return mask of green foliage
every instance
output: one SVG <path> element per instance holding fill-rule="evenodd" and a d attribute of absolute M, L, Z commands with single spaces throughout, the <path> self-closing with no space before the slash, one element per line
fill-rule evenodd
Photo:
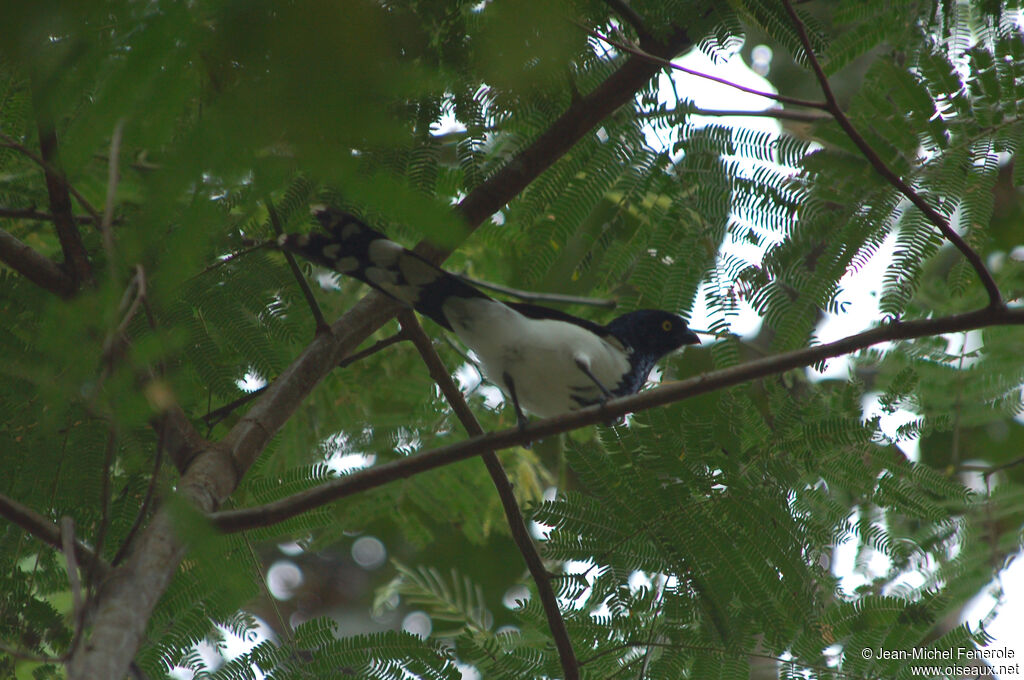
<path fill-rule="evenodd" d="M 135 662 L 148 678 L 164 678 L 176 667 L 201 678 L 295 677 L 458 678 L 466 665 L 486 678 L 561 678 L 563 671 L 549 625 L 485 468 L 475 459 L 403 479 L 246 533 L 221 535 L 181 500 L 179 477 L 158 429 L 160 409 L 175 402 L 202 435 L 219 444 L 255 403 L 248 392 L 283 375 L 318 332 L 292 271 L 279 253 L 250 246 L 274 237 L 273 211 L 285 232 L 313 230 L 310 203 L 340 204 L 410 247 L 422 239 L 454 251 L 446 267 L 517 288 L 612 299 L 618 310 L 569 309 L 598 322 L 639 306 L 677 310 L 718 339 L 663 362 L 659 380 L 683 378 L 822 342 L 821 321 L 847 314 L 848 275 L 881 263 L 877 323 L 933 318 L 983 307 L 989 301 L 976 273 L 929 219 L 888 182 L 834 119 L 755 130 L 701 118 L 689 93 L 651 81 L 602 121 L 581 120 L 584 136 L 528 183 L 490 220 L 470 231 L 451 206 L 491 182 L 573 105 L 614 76 L 628 56 L 600 45 L 567 19 L 646 42 L 685 32 L 693 47 L 720 61 L 759 41 L 775 50 L 768 79 L 783 95 L 822 99 L 794 25 L 780 2 L 596 1 L 251 2 L 238 0 L 3 3 L 0 25 L 20 27 L 0 47 L 0 229 L 54 264 L 67 258 L 38 154 L 46 128 L 55 130 L 60 152 L 47 160 L 81 196 L 71 206 L 93 278 L 65 300 L 18 271 L 26 250 L 0 250 L 0 492 L 55 524 L 69 516 L 78 538 L 108 562 L 123 560 L 160 506 L 170 512 L 189 549 L 151 617 Z M 782 678 L 910 677 L 906 661 L 862 657 L 860 651 L 986 645 L 985 626 L 957 618 L 980 592 L 997 592 L 1001 569 L 1019 553 L 1024 511 L 1023 355 L 1020 327 L 994 328 L 894 343 L 855 354 L 845 377 L 794 370 L 500 454 L 521 506 L 533 525 L 584 678 L 744 678 L 766 669 Z M 793 4 L 851 123 L 882 162 L 939 212 L 989 267 L 1005 299 L 1017 304 L 1024 290 L 1021 240 L 1024 126 L 1024 45 L 1013 2 L 843 0 Z M 401 342 L 327 375 L 276 433 L 229 498 L 230 509 L 270 503 L 372 466 L 407 458 L 466 436 L 409 342 Z M 71 650 L 76 623 L 63 553 L 5 510 L 0 540 L 0 677 L 64 677 L 60 665 L 21 657 L 58 657 Z M 457 346 L 435 342 L 486 431 L 512 426 L 514 419 Z M 298 264 L 329 322 L 355 306 L 365 287 Z M 426 640 L 398 630 L 413 609 L 434 622 Z M 835 555 L 852 543 L 857 588 L 846 583 Z M 756 337 L 731 335 L 745 309 L 762 320 Z M 360 558 L 360 539 L 377 539 L 392 560 Z M 97 570 L 81 563 L 87 597 L 101 593 Z M 110 200 L 112 248 L 91 212 L 103 215 Z M 644 18 L 645 32 L 612 9 L 620 3 Z M 366 339 L 364 348 L 397 332 L 393 321 Z M 119 144 L 117 182 L 111 184 L 111 147 Z"/>
<path fill-rule="evenodd" d="M 460 576 L 453 568 L 450 581 L 433 569 L 422 567 L 415 570 L 396 562 L 395 567 L 398 575 L 392 582 L 378 592 L 375 604 L 377 608 L 389 607 L 393 608 L 401 596 L 408 605 L 425 607 L 433 620 L 450 622 L 459 625 L 455 629 L 446 631 L 438 630 L 433 633 L 438 637 L 453 637 L 462 631 L 480 634 L 490 629 L 493 619 L 485 604 L 482 589 L 465 576 Z"/>
<path fill-rule="evenodd" d="M 438 680 L 458 679 L 460 675 L 447 650 L 435 643 L 426 642 L 407 633 L 390 632 L 342 637 L 333 623 L 321 619 L 306 623 L 296 629 L 294 639 L 280 646 L 267 641 L 218 668 L 215 673 L 205 674 L 200 658 L 192 668 L 213 680 L 241 680 L 253 677 L 253 667 L 265 672 L 274 672 L 274 677 L 295 678 L 352 676 L 377 680 L 399 680 L 410 677 Z"/>

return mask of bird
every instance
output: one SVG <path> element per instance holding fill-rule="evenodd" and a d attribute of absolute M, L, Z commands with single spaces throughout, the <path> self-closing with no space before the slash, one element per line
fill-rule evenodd
<path fill-rule="evenodd" d="M 513 405 L 519 428 L 527 426 L 527 412 L 544 419 L 640 391 L 655 365 L 665 355 L 687 345 L 701 344 L 699 338 L 679 314 L 655 309 L 641 309 L 628 312 L 603 325 L 549 307 L 523 302 L 504 302 L 491 297 L 478 288 L 399 245 L 352 214 L 330 206 L 316 206 L 313 212 L 323 232 L 280 234 L 276 246 L 339 273 L 361 281 L 411 307 L 453 334 L 478 357 L 484 375 L 501 389 Z"/>

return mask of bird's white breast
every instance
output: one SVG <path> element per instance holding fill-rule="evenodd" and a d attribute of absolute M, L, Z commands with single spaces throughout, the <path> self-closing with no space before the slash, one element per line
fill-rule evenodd
<path fill-rule="evenodd" d="M 531 319 L 497 301 L 480 298 L 450 298 L 444 305 L 444 313 L 459 339 L 477 354 L 488 378 L 509 392 L 504 375 L 510 376 L 522 408 L 540 417 L 548 417 L 576 409 L 580 405 L 571 396 L 576 395 L 591 401 L 600 398 L 601 391 L 576 363 L 581 360 L 608 390 L 614 390 L 624 374 L 630 370 L 630 363 L 624 352 L 589 330 L 568 322 L 546 319 Z"/>

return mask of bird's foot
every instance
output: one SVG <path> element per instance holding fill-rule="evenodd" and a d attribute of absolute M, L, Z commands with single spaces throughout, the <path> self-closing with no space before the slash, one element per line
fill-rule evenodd
<path fill-rule="evenodd" d="M 521 411 L 517 413 L 517 427 L 521 433 L 524 431 L 529 423 L 529 419 Z M 522 448 L 528 449 L 532 449 L 533 440 L 531 439 L 521 444 Z"/>

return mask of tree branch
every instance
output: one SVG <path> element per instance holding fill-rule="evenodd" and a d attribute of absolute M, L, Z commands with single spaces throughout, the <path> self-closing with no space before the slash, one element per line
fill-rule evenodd
<path fill-rule="evenodd" d="M 117 188 L 119 181 L 119 159 L 124 123 L 124 119 L 119 119 L 114 128 L 111 139 L 110 156 L 108 162 L 108 180 L 104 211 L 100 225 L 104 249 L 108 260 L 107 267 L 112 277 L 115 270 L 114 246 L 112 228 L 116 198 Z"/>
<path fill-rule="evenodd" d="M 268 385 L 259 388 L 203 416 L 203 421 L 211 428 L 220 422 L 232 412 L 241 406 L 256 398 L 267 389 Z M 407 339 L 407 335 L 403 330 L 375 343 L 366 349 L 346 357 L 338 363 L 338 368 L 344 368 L 403 340 Z"/>
<path fill-rule="evenodd" d="M 617 304 L 614 300 L 588 297 L 526 291 L 484 281 L 462 274 L 458 276 L 477 287 L 488 289 L 514 297 L 527 302 L 537 302 L 584 305 L 610 309 L 614 309 Z"/>
<path fill-rule="evenodd" d="M 495 432 L 357 472 L 262 506 L 214 513 L 210 519 L 219 530 L 232 532 L 272 525 L 341 498 L 491 451 L 527 443 L 531 441 L 638 412 L 791 370 L 808 366 L 884 342 L 899 341 L 1000 325 L 1024 325 L 1024 309 L 986 308 L 981 310 L 939 318 L 885 324 L 834 342 L 769 357 L 660 386 L 650 390 L 550 418 L 530 422 L 524 429 L 514 428 Z"/>
<path fill-rule="evenodd" d="M 755 111 L 736 109 L 706 109 L 685 107 L 681 111 L 694 116 L 721 117 L 762 117 L 780 120 L 787 120 L 797 122 L 814 123 L 832 119 L 829 114 L 810 111 L 798 111 L 789 109 L 773 108 Z M 678 116 L 679 110 L 659 111 L 641 115 L 646 119 L 663 118 L 667 116 Z"/>
<path fill-rule="evenodd" d="M 194 427 L 180 406 L 173 400 L 173 396 L 166 385 L 154 381 L 150 383 L 151 400 L 155 401 L 162 417 L 159 426 L 158 436 L 163 437 L 165 450 L 179 472 L 184 474 L 196 458 L 205 450 L 212 446 Z"/>
<path fill-rule="evenodd" d="M 80 641 L 85 618 L 85 603 L 83 599 L 78 565 L 76 557 L 74 527 L 73 519 L 69 516 L 63 516 L 60 525 L 62 548 L 65 559 L 70 591 L 72 596 L 72 616 L 74 623 L 74 631 L 70 650 L 71 654 Z M 98 560 L 98 555 L 94 563 Z"/>
<path fill-rule="evenodd" d="M 649 52 L 634 45 L 616 40 L 596 30 L 574 21 L 586 33 L 622 51 L 663 67 L 672 69 L 734 88 L 734 89 L 782 103 L 823 110 L 828 110 L 826 103 L 800 99 L 758 90 L 741 85 L 719 77 L 704 73 L 676 64 L 670 60 Z"/>
<path fill-rule="evenodd" d="M 65 259 L 64 266 L 76 283 L 90 283 L 92 279 L 92 271 L 87 252 L 73 216 L 68 183 L 59 168 L 59 149 L 55 130 L 51 124 L 40 117 L 38 126 L 40 149 L 49 201 L 50 210 L 54 216 L 54 223 Z"/>
<path fill-rule="evenodd" d="M 101 361 L 104 365 L 99 384 L 103 382 L 113 370 L 116 360 L 120 358 L 130 343 L 127 333 L 128 326 L 142 306 L 147 294 L 145 271 L 141 265 L 136 265 L 135 272 L 124 294 L 119 312 L 124 310 L 121 320 L 116 328 L 108 334 L 104 340 L 101 353 Z"/>
<path fill-rule="evenodd" d="M 981 258 L 951 226 L 948 220 L 933 207 L 886 164 L 859 132 L 841 108 L 813 49 L 804 24 L 797 14 L 790 0 L 781 0 L 796 30 L 811 68 L 819 83 L 825 98 L 825 107 L 850 139 L 854 143 L 876 171 L 880 175 L 916 206 L 964 256 L 976 272 L 989 297 L 991 307 L 1003 306 L 1001 294 L 996 283 Z"/>
<path fill-rule="evenodd" d="M 217 445 L 207 445 L 195 457 L 177 486 L 180 494 L 202 512 L 212 512 L 232 492 L 241 477 L 306 396 L 331 369 L 401 309 L 400 304 L 376 292 L 368 294 L 331 326 L 331 332 L 314 338 L 299 357 L 265 390 L 252 408 Z M 111 585 L 99 594 L 90 642 L 79 647 L 69 666 L 69 679 L 122 678 L 144 637 L 149 617 L 186 551 L 167 510 L 160 510 L 143 533 L 128 560 L 106 582 Z M 657 74 L 658 67 L 639 57 L 632 57 L 590 93 L 574 101 L 550 128 L 462 200 L 457 210 L 472 230 L 502 207 L 617 108 L 632 101 L 635 92 Z M 684 32 L 678 31 L 657 53 L 672 56 L 690 42 Z M 444 251 L 421 243 L 416 251 L 437 265 L 448 254 Z"/>
<path fill-rule="evenodd" d="M 146 636 L 146 624 L 157 602 L 168 586 L 186 552 L 186 544 L 178 535 L 173 516 L 167 508 L 163 508 L 154 517 L 125 563 L 115 569 L 105 581 L 96 598 L 91 638 L 79 646 L 67 665 L 68 678 L 75 680 L 92 680 L 96 678 L 122 678 L 127 673 L 136 651 Z M 232 472 L 224 473 L 224 469 L 233 470 L 227 453 L 220 449 L 211 447 L 198 456 L 178 483 L 180 498 L 200 511 L 212 511 L 237 483 Z"/>
<path fill-rule="evenodd" d="M 292 253 L 286 250 L 282 250 L 291 271 L 313 316 L 316 326 L 316 333 L 321 333 L 329 330 L 329 325 L 326 321 L 312 292 L 305 278 L 299 268 Z M 283 229 L 277 212 L 269 196 L 264 199 L 267 208 L 270 221 L 274 231 L 279 236 L 283 235 Z"/>
<path fill-rule="evenodd" d="M 94 557 L 85 571 L 90 600 L 96 589 L 96 580 L 99 573 L 102 550 L 110 524 L 111 486 L 111 476 L 118 439 L 116 431 L 112 425 L 108 434 L 105 454 L 103 474 L 100 497 L 101 517 L 99 527 L 93 542 Z"/>
<path fill-rule="evenodd" d="M 985 465 L 963 464 L 956 467 L 957 472 L 975 472 L 982 473 L 986 479 L 996 473 L 1009 468 L 1024 464 L 1024 455 L 999 464 L 989 466 Z"/>
<path fill-rule="evenodd" d="M 654 38 L 647 28 L 641 15 L 623 0 L 604 0 L 607 5 L 627 23 L 633 28 L 637 35 L 641 46 L 645 47 L 654 43 Z"/>
<path fill-rule="evenodd" d="M 476 227 L 500 209 L 570 149 L 596 125 L 620 107 L 631 102 L 636 91 L 656 75 L 667 59 L 677 54 L 692 43 L 683 30 L 677 30 L 665 42 L 651 47 L 651 51 L 633 55 L 616 71 L 592 91 L 573 101 L 566 110 L 548 129 L 497 172 L 467 195 L 458 205 L 458 211 L 472 229 Z M 441 251 L 425 248 L 416 252 L 427 257 L 445 255 Z"/>
<path fill-rule="evenodd" d="M 552 586 L 550 576 L 541 559 L 518 504 L 511 484 L 495 452 L 491 450 L 482 452 L 482 458 L 498 493 L 513 538 L 537 587 L 537 592 L 559 655 L 565 680 L 576 680 L 579 676 L 579 665 Z M 400 323 L 419 352 L 432 378 L 439 387 L 468 434 L 473 437 L 483 436 L 484 432 L 414 314 L 409 309 L 400 314 Z"/>
<path fill-rule="evenodd" d="M 0 642 L 0 652 L 8 655 L 14 658 L 34 663 L 49 664 L 60 664 L 66 660 L 62 657 L 39 655 L 24 651 Z"/>
<path fill-rule="evenodd" d="M 38 539 L 57 549 L 63 549 L 63 541 L 60 528 L 55 524 L 32 509 L 0 493 L 0 515 Z M 75 553 L 79 561 L 88 562 L 96 561 L 96 556 L 92 549 L 79 541 L 75 541 Z M 97 573 L 101 576 L 109 572 L 109 566 L 101 560 L 97 560 Z"/>
<path fill-rule="evenodd" d="M 35 163 L 46 172 L 50 172 L 60 175 L 59 170 L 44 159 L 10 136 L 0 132 L 0 146 L 12 149 L 27 157 Z M 89 214 L 89 218 L 81 217 L 74 218 L 79 222 L 86 223 L 92 223 L 98 226 L 101 222 L 101 217 L 95 208 L 71 184 L 67 184 L 67 190 Z M 56 215 L 51 215 L 46 218 L 52 221 L 56 219 Z"/>
<path fill-rule="evenodd" d="M 112 560 L 111 565 L 115 567 L 119 565 L 132 547 L 135 537 L 149 513 L 151 507 L 163 460 L 165 432 L 165 427 L 160 427 L 158 431 L 157 449 L 154 458 L 153 468 L 145 496 L 134 521 L 121 545 Z"/>
<path fill-rule="evenodd" d="M 6 231 L 0 230 L 0 260 L 36 285 L 63 298 L 71 298 L 77 287 L 74 280 L 58 265 Z"/>
<path fill-rule="evenodd" d="M 242 250 L 234 252 L 226 256 L 207 266 L 202 270 L 191 276 L 190 279 L 196 278 L 227 264 L 227 263 L 261 249 L 274 246 L 276 242 L 268 240 L 253 244 L 246 247 Z"/>
<path fill-rule="evenodd" d="M 51 214 L 35 210 L 34 208 L 24 209 L 0 208 L 0 218 L 21 219 L 52 222 L 56 217 Z M 74 216 L 75 222 L 79 224 L 92 224 L 94 219 L 90 216 Z"/>

